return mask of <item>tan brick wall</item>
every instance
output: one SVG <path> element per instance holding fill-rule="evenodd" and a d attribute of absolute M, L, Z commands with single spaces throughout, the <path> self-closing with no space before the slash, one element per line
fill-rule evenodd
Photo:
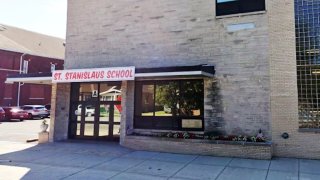
<path fill-rule="evenodd" d="M 207 114 L 206 118 L 213 122 L 218 118 L 227 134 L 256 134 L 260 127 L 268 137 L 270 133 L 270 92 L 269 82 L 268 25 L 268 18 L 266 13 L 244 16 L 238 16 L 219 19 L 215 18 L 214 1 L 200 0 L 131 0 L 113 1 L 97 0 L 93 1 L 81 0 L 68 0 L 68 18 L 65 68 L 90 68 L 120 66 L 150 67 L 213 64 L 216 68 L 217 85 L 220 89 L 221 115 L 216 114 L 212 116 Z M 254 29 L 231 32 L 227 32 L 227 26 L 238 23 L 255 23 Z M 205 105 L 210 107 L 210 102 Z"/>
<path fill-rule="evenodd" d="M 267 0 L 267 13 L 253 15 L 216 19 L 214 15 L 214 1 L 198 0 L 164 0 L 160 1 L 152 0 L 133 0 L 113 1 L 97 0 L 93 1 L 81 0 L 68 0 L 68 23 L 66 51 L 66 69 L 77 68 L 89 68 L 121 66 L 152 67 L 209 64 L 216 65 L 216 78 L 205 80 L 205 112 L 206 126 L 211 128 L 218 124 L 224 125 L 220 128 L 228 134 L 253 134 L 261 127 L 266 135 L 272 134 L 272 139 L 274 143 L 274 155 L 278 156 L 320 158 L 320 143 L 319 135 L 314 133 L 302 133 L 298 131 L 298 110 L 295 47 L 294 17 L 293 0 Z M 58 93 L 53 98 L 53 117 L 51 123 L 51 130 L 50 139 L 60 140 L 67 138 L 67 127 L 70 85 L 53 85 L 52 92 Z M 123 82 L 124 92 L 127 99 L 122 102 L 126 114 L 122 116 L 121 133 L 124 138 L 123 133 L 132 127 L 134 85 L 130 82 Z M 226 32 L 227 25 L 248 22 L 255 24 L 255 29 L 233 32 Z M 283 132 L 289 132 L 290 138 L 286 140 L 280 137 Z M 220 89 L 215 95 L 211 88 L 213 84 Z M 133 146 L 144 142 L 137 140 L 128 142 Z M 226 155 L 232 155 L 231 151 L 225 151 Z M 218 96 L 219 103 L 212 101 Z M 156 146 L 161 150 L 160 141 Z M 125 145 L 123 137 L 121 143 Z"/>
<path fill-rule="evenodd" d="M 252 145 L 230 144 L 218 144 L 204 140 L 176 139 L 161 138 L 149 137 L 141 137 L 129 136 L 124 140 L 123 145 L 126 147 L 138 150 L 158 151 L 162 152 L 166 152 L 187 154 L 208 155 L 218 156 L 239 157 L 243 158 L 264 159 L 271 159 L 272 155 L 272 145 Z"/>
<path fill-rule="evenodd" d="M 272 137 L 274 144 L 274 156 L 291 157 L 316 158 L 320 159 L 320 140 L 319 135 L 315 133 L 299 132 L 298 125 L 298 107 L 297 84 L 296 67 L 295 44 L 294 13 L 294 1 L 290 0 L 270 0 L 268 4 L 270 44 L 269 50 L 270 58 L 271 95 L 272 128 Z M 282 132 L 289 132 L 290 138 L 286 140 L 281 137 Z"/>

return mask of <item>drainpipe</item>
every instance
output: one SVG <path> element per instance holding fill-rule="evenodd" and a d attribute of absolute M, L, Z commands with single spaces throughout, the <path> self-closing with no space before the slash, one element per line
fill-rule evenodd
<path fill-rule="evenodd" d="M 21 86 L 24 85 L 20 82 L 18 84 L 18 88 L 17 101 L 17 105 L 19 108 L 20 104 L 20 96 Z M 20 57 L 20 63 L 19 74 L 22 74 L 23 67 L 22 63 L 23 59 L 24 56 L 28 54 L 27 53 L 23 53 Z"/>

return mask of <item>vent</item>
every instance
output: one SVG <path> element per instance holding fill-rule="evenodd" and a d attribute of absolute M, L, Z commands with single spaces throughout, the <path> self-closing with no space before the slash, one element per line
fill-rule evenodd
<path fill-rule="evenodd" d="M 254 29 L 255 28 L 255 24 L 253 23 L 240 23 L 238 24 L 232 24 L 227 26 L 227 32 L 234 32 L 244 30 L 250 29 Z"/>

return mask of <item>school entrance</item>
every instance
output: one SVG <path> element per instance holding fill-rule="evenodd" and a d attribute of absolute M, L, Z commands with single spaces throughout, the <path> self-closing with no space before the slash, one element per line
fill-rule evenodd
<path fill-rule="evenodd" d="M 105 140 L 118 141 L 120 136 L 120 124 L 122 108 L 121 107 L 121 82 L 96 82 L 92 83 L 72 83 L 71 90 L 71 102 L 70 113 L 69 134 L 69 138 L 74 139 L 82 139 Z"/>

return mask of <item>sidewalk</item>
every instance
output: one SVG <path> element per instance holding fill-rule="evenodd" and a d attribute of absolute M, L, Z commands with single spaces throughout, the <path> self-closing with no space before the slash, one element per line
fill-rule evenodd
<path fill-rule="evenodd" d="M 0 141 L 0 179 L 10 180 L 17 179 L 39 180 L 43 179 L 47 180 L 52 179 L 69 179 L 79 180 L 84 179 L 88 180 L 95 179 L 136 180 L 154 180 L 170 179 L 174 180 L 185 179 L 207 179 L 230 180 L 266 180 L 281 180 L 285 179 L 296 180 L 320 180 L 320 161 L 314 160 L 279 158 L 271 160 L 259 160 L 219 157 L 188 155 L 165 153 L 140 151 L 136 151 L 124 148 L 115 143 L 93 143 L 67 142 L 44 144 L 42 145 Z"/>

